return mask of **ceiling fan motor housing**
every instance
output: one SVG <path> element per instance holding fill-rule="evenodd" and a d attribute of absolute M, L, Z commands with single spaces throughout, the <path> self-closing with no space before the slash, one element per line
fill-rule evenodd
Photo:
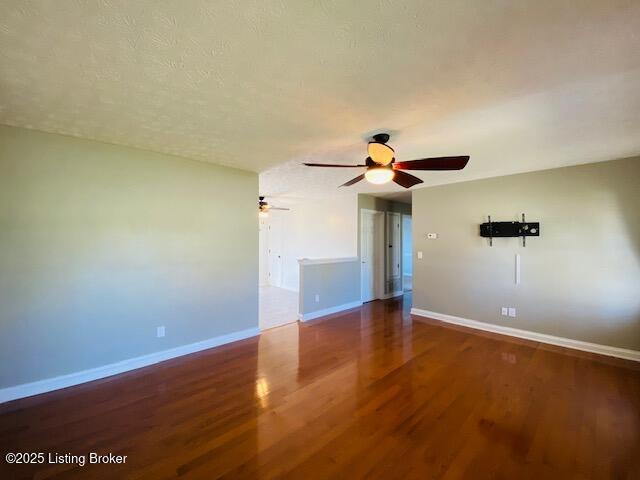
<path fill-rule="evenodd" d="M 372 136 L 374 142 L 386 144 L 390 138 L 390 135 L 386 133 L 378 133 L 378 134 Z"/>

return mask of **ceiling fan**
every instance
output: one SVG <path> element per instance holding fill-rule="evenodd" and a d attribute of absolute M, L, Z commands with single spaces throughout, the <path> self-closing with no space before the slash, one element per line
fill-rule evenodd
<path fill-rule="evenodd" d="M 291 209 L 287 208 L 273 207 L 266 201 L 265 200 L 265 196 L 259 196 L 259 200 L 258 204 L 259 210 L 259 216 L 262 217 L 267 217 L 270 210 L 283 210 L 287 211 Z"/>
<path fill-rule="evenodd" d="M 460 170 L 467 166 L 470 156 L 433 157 L 410 161 L 396 162 L 393 148 L 387 145 L 390 135 L 382 132 L 373 136 L 367 147 L 368 155 L 364 164 L 351 165 L 335 164 L 303 163 L 304 165 L 314 167 L 334 167 L 343 168 L 364 167 L 368 168 L 364 173 L 341 185 L 347 187 L 365 179 L 374 184 L 383 184 L 392 180 L 399 185 L 405 188 L 409 188 L 424 181 L 401 170 L 421 170 L 425 171 Z"/>

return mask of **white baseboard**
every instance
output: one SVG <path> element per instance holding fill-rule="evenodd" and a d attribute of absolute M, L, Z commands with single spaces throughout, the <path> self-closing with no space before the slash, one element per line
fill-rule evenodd
<path fill-rule="evenodd" d="M 351 309 L 356 308 L 362 305 L 362 301 L 353 302 L 324 309 L 304 314 L 299 313 L 298 318 L 302 321 L 306 321 L 310 320 L 324 316 L 342 311 Z"/>
<path fill-rule="evenodd" d="M 388 299 L 403 295 L 404 293 L 405 292 L 401 290 L 399 291 L 383 294 L 379 299 L 382 300 Z"/>
<path fill-rule="evenodd" d="M 445 322 L 486 331 L 530 340 L 543 343 L 610 356 L 640 362 L 640 351 L 621 348 L 598 344 L 540 333 L 473 320 L 463 318 L 416 308 L 411 308 L 411 314 L 418 316 L 431 318 Z"/>
<path fill-rule="evenodd" d="M 169 349 L 82 371 L 47 379 L 0 389 L 0 403 L 31 396 L 80 384 L 107 377 L 154 364 L 177 357 L 255 336 L 261 332 L 258 327 L 248 329 Z"/>

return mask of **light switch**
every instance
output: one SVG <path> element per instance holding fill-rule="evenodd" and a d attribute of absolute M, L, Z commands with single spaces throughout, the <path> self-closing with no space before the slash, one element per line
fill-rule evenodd
<path fill-rule="evenodd" d="M 423 257 L 423 253 L 422 251 L 418 251 L 417 253 L 417 257 L 418 259 L 422 259 Z"/>
<path fill-rule="evenodd" d="M 508 313 L 509 317 L 516 317 L 516 309 L 511 307 L 508 308 Z"/>

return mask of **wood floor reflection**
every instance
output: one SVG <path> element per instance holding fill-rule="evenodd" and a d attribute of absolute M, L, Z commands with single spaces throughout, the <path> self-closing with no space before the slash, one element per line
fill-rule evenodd
<path fill-rule="evenodd" d="M 133 478 L 137 479 L 190 478 L 474 478 L 536 479 L 563 478 L 640 478 L 640 368 L 637 364 L 428 321 L 412 320 L 407 312 L 409 298 L 368 303 L 361 308 L 304 324 L 292 324 L 262 332 L 261 336 L 170 361 L 116 377 L 52 393 L 0 405 L 0 446 L 3 452 L 112 453 L 128 456 L 123 465 L 8 465 L 0 460 L 0 478 Z"/>

